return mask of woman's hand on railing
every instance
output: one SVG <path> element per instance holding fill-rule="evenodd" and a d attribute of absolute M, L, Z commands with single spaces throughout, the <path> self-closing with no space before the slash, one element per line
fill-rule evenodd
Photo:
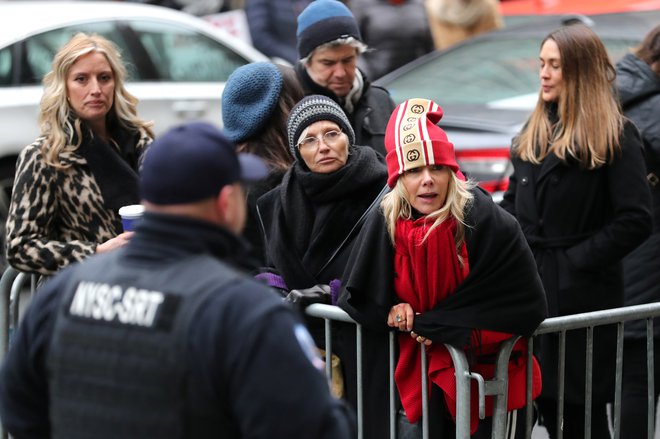
<path fill-rule="evenodd" d="M 419 343 L 425 345 L 425 346 L 429 346 L 432 344 L 432 340 L 431 340 L 416 333 L 412 331 L 411 330 L 410 336 L 414 339 Z"/>
<path fill-rule="evenodd" d="M 409 303 L 399 303 L 391 308 L 388 315 L 387 323 L 389 327 L 397 328 L 401 331 L 411 331 L 413 327 L 414 317 L 414 311 Z"/>

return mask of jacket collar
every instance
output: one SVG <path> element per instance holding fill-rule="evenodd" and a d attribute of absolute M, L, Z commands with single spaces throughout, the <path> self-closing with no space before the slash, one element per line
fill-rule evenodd
<path fill-rule="evenodd" d="M 128 244 L 126 251 L 126 257 L 141 263 L 160 263 L 205 253 L 209 255 L 246 271 L 254 269 L 256 264 L 249 259 L 247 242 L 227 229 L 208 222 L 182 216 L 146 212 L 135 228 L 135 234 Z"/>

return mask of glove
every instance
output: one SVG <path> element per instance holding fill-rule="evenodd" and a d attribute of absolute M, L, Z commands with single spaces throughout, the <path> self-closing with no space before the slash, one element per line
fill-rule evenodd
<path fill-rule="evenodd" d="M 315 303 L 331 304 L 332 299 L 330 286 L 322 284 L 318 284 L 310 288 L 297 290 L 298 289 L 291 290 L 284 300 L 303 308 Z"/>

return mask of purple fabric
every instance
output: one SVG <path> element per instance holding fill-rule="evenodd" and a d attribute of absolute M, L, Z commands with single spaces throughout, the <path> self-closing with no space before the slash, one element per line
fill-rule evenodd
<path fill-rule="evenodd" d="M 284 290 L 288 290 L 288 288 L 284 281 L 282 277 L 276 274 L 268 272 L 263 272 L 265 273 L 260 273 L 255 276 L 255 279 L 262 280 L 260 281 L 265 281 L 267 285 L 278 288 Z"/>
<path fill-rule="evenodd" d="M 341 288 L 341 280 L 339 279 L 333 279 L 329 284 L 331 292 L 331 297 L 332 305 L 336 305 L 338 300 L 339 295 Z"/>

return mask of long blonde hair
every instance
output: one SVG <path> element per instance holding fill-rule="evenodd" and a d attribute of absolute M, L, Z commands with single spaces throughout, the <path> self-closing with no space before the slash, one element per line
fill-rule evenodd
<path fill-rule="evenodd" d="M 96 34 L 76 33 L 57 53 L 54 58 L 51 71 L 45 75 L 43 81 L 44 91 L 40 104 L 39 122 L 41 131 L 45 138 L 45 160 L 49 165 L 59 168 L 66 167 L 59 161 L 60 153 L 77 149 L 82 141 L 82 121 L 73 111 L 67 100 L 67 76 L 72 66 L 80 57 L 93 52 L 98 52 L 105 56 L 113 72 L 115 84 L 114 93 L 114 103 L 106 117 L 108 121 L 112 121 L 129 130 L 145 130 L 150 137 L 154 137 L 151 127 L 152 122 L 146 122 L 137 116 L 138 99 L 126 90 L 124 84 L 127 74 L 119 50 L 112 42 Z"/>
<path fill-rule="evenodd" d="M 514 142 L 512 153 L 527 161 L 538 164 L 549 154 L 553 153 L 565 162 L 570 158 L 576 159 L 585 169 L 596 169 L 613 160 L 616 153 L 620 152 L 621 146 L 619 140 L 623 126 L 623 118 L 619 104 L 613 92 L 613 83 L 615 79 L 615 71 L 609 59 L 603 43 L 593 31 L 584 25 L 575 24 L 563 27 L 552 32 L 543 41 L 541 46 L 550 39 L 556 43 L 560 52 L 562 77 L 562 88 L 558 101 L 557 111 L 559 120 L 554 126 L 548 115 L 547 104 L 542 100 L 540 91 L 536 106 L 526 125 Z"/>
<path fill-rule="evenodd" d="M 426 240 L 432 231 L 450 217 L 456 219 L 456 229 L 454 237 L 457 252 L 465 239 L 465 214 L 473 199 L 473 195 L 470 191 L 476 184 L 471 181 L 461 180 L 453 171 L 449 170 L 451 176 L 448 185 L 446 200 L 443 207 L 425 216 L 433 222 L 422 241 Z M 413 207 L 409 201 L 410 197 L 400 177 L 391 191 L 383 197 L 380 205 L 387 225 L 388 232 L 391 242 L 395 244 L 395 236 L 396 224 L 399 219 L 411 219 L 413 215 Z M 464 263 L 458 251 L 460 264 Z"/>

